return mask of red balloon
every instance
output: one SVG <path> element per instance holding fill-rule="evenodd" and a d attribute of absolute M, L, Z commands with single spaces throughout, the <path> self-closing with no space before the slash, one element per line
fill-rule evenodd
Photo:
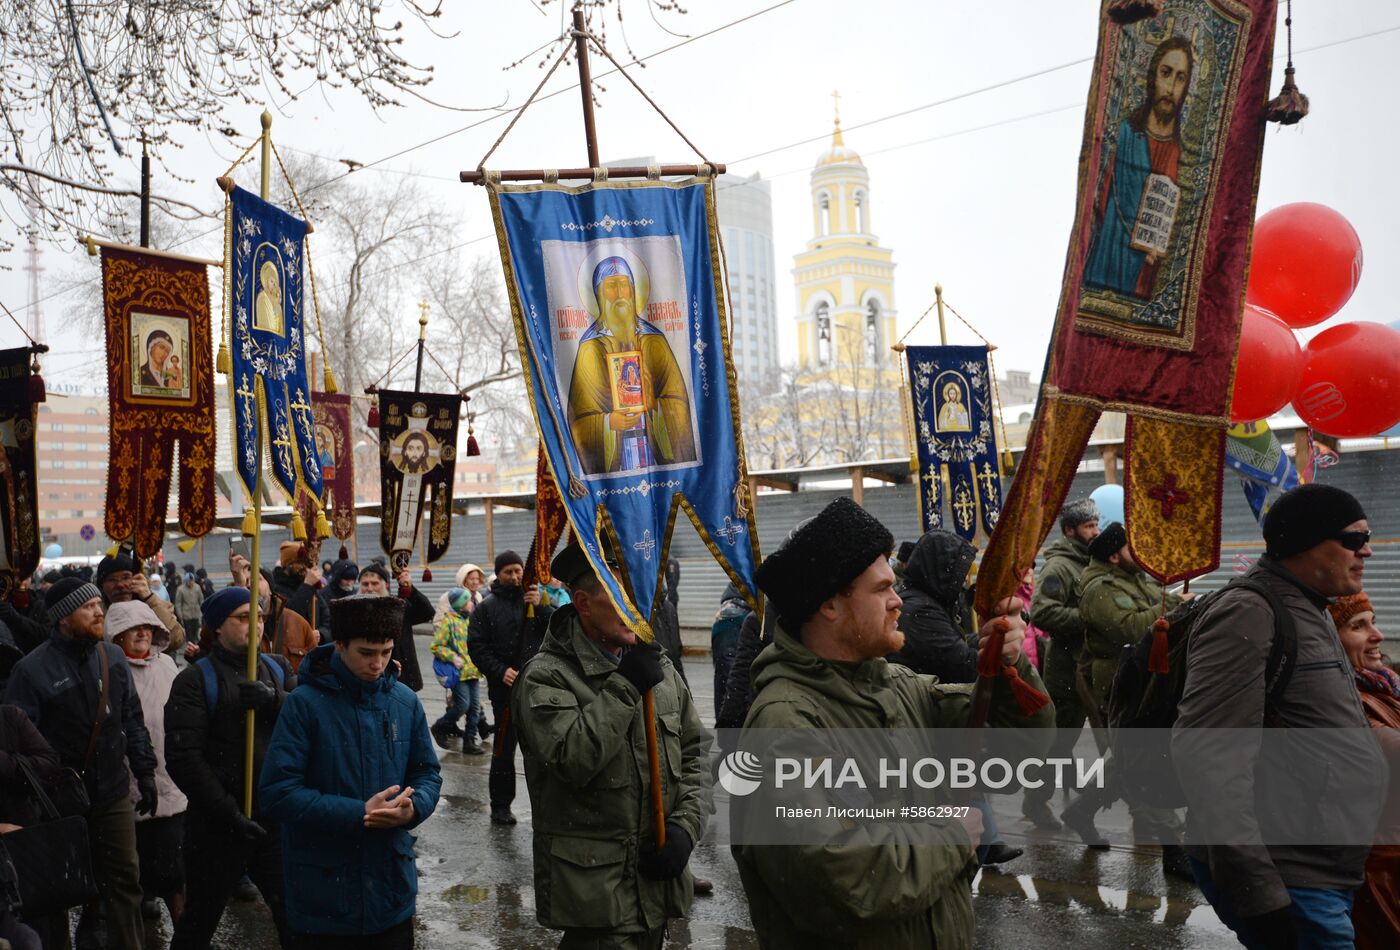
<path fill-rule="evenodd" d="M 1247 295 L 1247 301 L 1270 311 L 1296 329 L 1320 324 L 1340 310 L 1352 296 L 1361 275 L 1363 258 L 1359 236 L 1344 216 L 1326 206 L 1306 201 L 1278 207 L 1259 218 L 1255 225 Z"/>
<path fill-rule="evenodd" d="M 1279 318 L 1265 310 L 1245 304 L 1230 416 L 1233 422 L 1249 422 L 1269 417 L 1289 403 L 1297 389 L 1303 366 L 1303 354 L 1292 329 Z"/>
<path fill-rule="evenodd" d="M 1337 325 L 1318 334 L 1305 348 L 1303 374 L 1293 403 L 1300 416 L 1311 428 L 1328 435 L 1339 437 L 1362 437 L 1376 435 L 1400 422 L 1400 331 L 1378 323 L 1356 322 Z"/>

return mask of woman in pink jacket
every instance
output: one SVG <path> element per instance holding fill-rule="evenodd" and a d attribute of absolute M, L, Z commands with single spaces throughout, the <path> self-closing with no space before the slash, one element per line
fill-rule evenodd
<path fill-rule="evenodd" d="M 164 899 L 173 921 L 179 916 L 184 904 L 183 846 L 183 817 L 188 801 L 166 771 L 164 709 L 178 671 L 174 660 L 163 652 L 171 634 L 151 608 L 139 600 L 111 604 L 106 613 L 104 636 L 124 650 L 157 761 L 155 776 L 159 801 L 154 816 L 136 815 L 136 835 L 141 885 L 144 893 L 143 912 L 148 919 L 160 917 L 156 898 Z M 134 778 L 131 785 L 133 801 L 139 798 Z"/>

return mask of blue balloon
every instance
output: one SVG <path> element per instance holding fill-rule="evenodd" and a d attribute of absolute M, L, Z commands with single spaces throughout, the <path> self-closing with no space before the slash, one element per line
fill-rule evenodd
<path fill-rule="evenodd" d="M 44 557 L 51 559 L 57 559 L 63 555 L 63 548 L 58 543 L 52 543 L 44 548 Z"/>
<path fill-rule="evenodd" d="M 1400 424 L 1397 425 L 1388 430 L 1379 433 L 1379 437 L 1384 438 L 1395 438 L 1400 437 Z M 1400 319 L 1387 324 L 1391 328 L 1400 331 Z"/>
<path fill-rule="evenodd" d="M 1099 522 L 1101 527 L 1111 522 L 1124 523 L 1124 492 L 1121 485 L 1115 485 L 1105 484 L 1094 490 L 1090 496 L 1099 508 L 1100 514 Z"/>

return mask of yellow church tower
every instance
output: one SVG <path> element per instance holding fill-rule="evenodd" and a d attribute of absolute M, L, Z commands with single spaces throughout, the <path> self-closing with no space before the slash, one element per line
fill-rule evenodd
<path fill-rule="evenodd" d="M 793 273 L 798 297 L 798 365 L 808 371 L 852 365 L 885 366 L 892 363 L 889 347 L 897 338 L 893 281 L 895 264 L 891 250 L 880 246 L 873 232 L 869 175 L 858 154 L 844 144 L 838 108 L 830 148 L 822 154 L 811 173 L 812 217 L 813 235 L 804 251 L 795 256 Z"/>

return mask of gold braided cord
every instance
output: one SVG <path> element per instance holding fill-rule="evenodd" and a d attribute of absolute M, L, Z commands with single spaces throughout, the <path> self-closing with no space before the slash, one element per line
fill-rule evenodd
<path fill-rule="evenodd" d="M 535 100 L 546 84 L 565 59 L 569 50 L 569 45 L 565 44 L 559 55 L 541 81 L 512 118 L 510 122 L 480 161 L 476 167 L 479 172 L 483 171 L 487 161 L 502 143 L 525 112 Z"/>
<path fill-rule="evenodd" d="M 1010 453 L 1010 448 L 1006 434 L 1004 418 L 1004 407 L 1000 394 L 993 353 L 995 348 L 993 344 L 984 336 L 950 304 L 945 297 L 944 305 L 955 317 L 987 346 L 988 352 L 989 367 L 992 383 L 994 401 L 997 407 L 996 418 L 996 423 L 1000 431 L 1000 443 L 1004 453 Z"/>
<path fill-rule="evenodd" d="M 323 326 L 319 310 L 319 303 L 310 250 L 310 235 L 308 234 L 303 242 L 308 274 L 313 296 L 313 305 L 317 326 L 317 336 L 320 343 L 323 358 L 326 362 L 326 380 L 334 380 L 329 361 L 329 353 L 324 338 Z M 275 144 L 269 137 L 271 149 L 303 220 L 309 223 L 310 219 L 302 203 Z M 327 386 L 328 391 L 332 388 Z"/>
<path fill-rule="evenodd" d="M 920 324 L 935 308 L 937 304 L 935 299 L 935 303 L 930 305 L 913 323 L 909 328 L 899 339 L 896 345 L 903 344 L 905 340 L 909 337 Z"/>

